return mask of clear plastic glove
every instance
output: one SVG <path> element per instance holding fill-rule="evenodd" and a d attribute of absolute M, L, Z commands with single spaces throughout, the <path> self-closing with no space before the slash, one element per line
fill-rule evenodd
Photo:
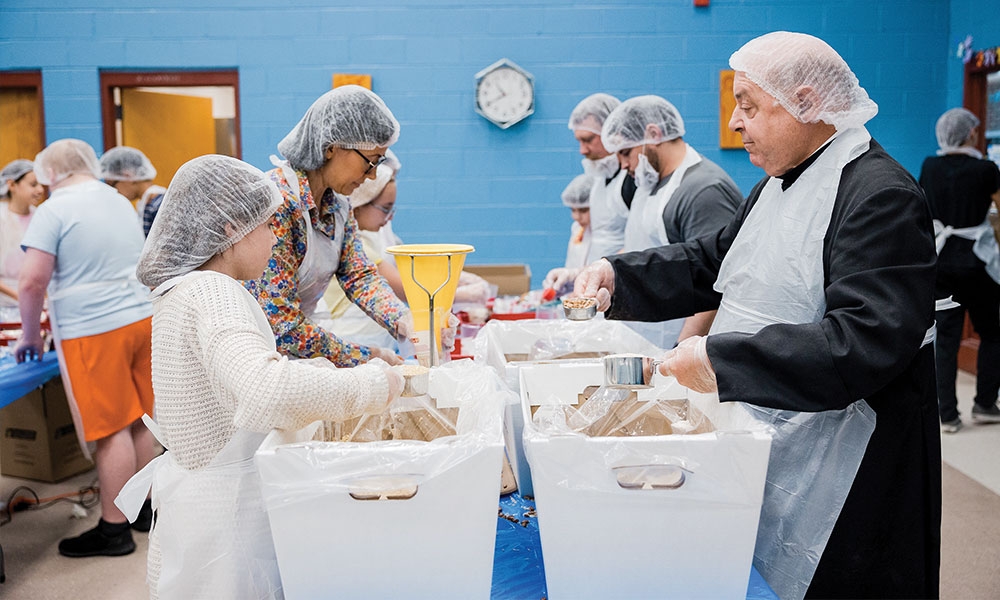
<path fill-rule="evenodd" d="M 14 351 L 15 358 L 17 363 L 21 363 L 27 360 L 41 360 L 44 354 L 44 342 L 39 334 L 32 339 L 23 338 L 19 341 Z"/>
<path fill-rule="evenodd" d="M 707 337 L 701 336 L 693 336 L 684 340 L 676 347 L 666 353 L 663 361 L 659 366 L 659 372 L 666 376 L 674 376 L 681 385 L 700 393 L 710 393 L 718 391 L 716 375 L 707 353 Z"/>
<path fill-rule="evenodd" d="M 554 289 L 558 293 L 562 293 L 564 289 L 572 286 L 573 281 L 582 270 L 561 267 L 550 270 L 543 281 L 543 289 Z"/>
<path fill-rule="evenodd" d="M 441 342 L 443 350 L 449 353 L 454 350 L 456 336 L 460 321 L 454 314 L 449 313 L 447 327 L 443 327 L 441 330 Z"/>
<path fill-rule="evenodd" d="M 387 379 L 389 391 L 386 401 L 386 406 L 401 395 L 405 384 L 405 379 L 398 371 L 390 367 L 391 366 L 382 359 L 376 358 L 371 360 L 368 364 L 374 365 L 380 367 Z"/>
<path fill-rule="evenodd" d="M 390 349 L 374 346 L 369 347 L 372 354 L 372 360 L 379 360 L 383 361 L 389 365 L 398 365 L 403 363 L 403 359 Z"/>
<path fill-rule="evenodd" d="M 396 339 L 400 341 L 408 340 L 413 343 L 417 343 L 419 341 L 416 335 L 414 322 L 412 314 L 408 309 L 396 320 Z"/>
<path fill-rule="evenodd" d="M 610 307 L 611 297 L 614 292 L 615 278 L 614 270 L 610 262 L 602 258 L 584 268 L 575 278 L 573 293 L 573 297 L 595 298 L 597 302 L 597 311 L 604 312 Z"/>

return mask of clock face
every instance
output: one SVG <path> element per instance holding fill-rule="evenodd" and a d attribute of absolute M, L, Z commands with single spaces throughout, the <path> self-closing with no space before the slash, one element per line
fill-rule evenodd
<path fill-rule="evenodd" d="M 487 119 L 503 128 L 509 127 L 533 113 L 533 83 L 529 75 L 517 68 L 509 66 L 499 66 L 482 74 L 477 83 L 476 94 L 477 110 Z"/>

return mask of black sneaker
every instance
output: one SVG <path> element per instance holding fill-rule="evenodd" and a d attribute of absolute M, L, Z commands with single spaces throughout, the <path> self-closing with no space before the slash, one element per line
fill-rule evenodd
<path fill-rule="evenodd" d="M 71 557 L 112 556 L 121 556 L 130 554 L 135 551 L 136 547 L 127 523 L 122 523 L 123 527 L 105 523 L 102 518 L 95 528 L 91 529 L 76 537 L 61 540 L 58 547 L 59 553 L 64 556 Z M 108 534 L 101 530 L 110 530 L 115 533 Z"/>
<path fill-rule="evenodd" d="M 152 523 L 153 513 L 150 499 L 146 499 L 141 508 L 135 521 L 131 523 L 131 527 L 133 530 L 145 533 L 150 531 Z"/>
<path fill-rule="evenodd" d="M 973 421 L 981 423 L 1000 423 L 1000 407 L 995 403 L 987 407 L 983 407 L 978 404 L 974 404 L 971 412 Z"/>

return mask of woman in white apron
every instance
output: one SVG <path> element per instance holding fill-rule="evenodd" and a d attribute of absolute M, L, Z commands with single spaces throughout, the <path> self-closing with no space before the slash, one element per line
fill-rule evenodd
<path fill-rule="evenodd" d="M 934 383 L 933 334 L 935 259 L 927 204 L 913 178 L 876 143 L 862 125 L 878 111 L 840 56 L 822 41 L 809 35 L 778 32 L 751 41 L 731 58 L 737 104 L 729 127 L 741 133 L 751 160 L 770 176 L 757 185 L 731 225 L 713 239 L 620 255 L 586 270 L 576 282 L 579 294 L 596 297 L 611 319 L 620 314 L 665 318 L 695 312 L 722 301 L 710 336 L 690 338 L 667 354 L 665 369 L 695 391 L 717 392 L 722 402 L 744 401 L 751 413 L 775 427 L 753 563 L 780 597 L 937 597 L 940 558 L 941 470 Z"/>
<path fill-rule="evenodd" d="M 266 224 L 283 199 L 271 180 L 254 167 L 230 157 L 209 154 L 186 163 L 176 172 L 136 269 L 141 282 L 153 288 L 153 380 L 157 398 L 156 422 L 147 421 L 167 450 L 131 480 L 116 501 L 132 519 L 151 487 L 156 517 L 150 539 L 147 576 L 152 599 L 211 598 L 241 600 L 282 598 L 283 594 L 253 454 L 271 428 L 296 429 L 318 419 L 340 420 L 380 411 L 402 388 L 402 379 L 380 360 L 352 369 L 336 369 L 327 361 L 291 361 L 277 353 L 272 331 L 260 307 L 238 282 L 262 270 L 269 259 L 275 238 Z"/>
<path fill-rule="evenodd" d="M 286 160 L 271 159 L 278 166 L 269 173 L 284 198 L 270 225 L 278 240 L 263 275 L 246 282 L 246 287 L 265 310 L 281 353 L 298 358 L 325 357 L 338 366 L 355 366 L 377 356 L 395 364 L 401 361 L 390 349 L 348 343 L 316 324 L 315 313 L 329 313 L 320 304 L 324 292 L 334 278 L 343 288 L 347 297 L 395 338 L 412 336 L 412 317 L 364 253 L 347 198 L 361 183 L 376 176 L 377 165 L 383 161 L 388 148 L 398 138 L 399 124 L 379 97 L 360 86 L 349 85 L 330 90 L 314 102 L 302 119 L 277 146 Z"/>
<path fill-rule="evenodd" d="M 33 172 L 33 162 L 23 159 L 19 159 L 9 163 L 0 170 L 0 287 L 0 322 L 18 320 L 16 294 L 20 269 L 24 256 L 20 243 L 36 206 L 44 196 L 44 189 Z"/>

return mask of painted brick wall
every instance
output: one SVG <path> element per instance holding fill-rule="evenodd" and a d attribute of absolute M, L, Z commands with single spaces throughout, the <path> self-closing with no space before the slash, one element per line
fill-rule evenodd
<path fill-rule="evenodd" d="M 548 269 L 562 263 L 570 224 L 569 211 L 560 205 L 559 193 L 581 167 L 566 121 L 571 108 L 583 97 L 598 90 L 624 98 L 647 93 L 661 94 L 677 105 L 686 121 L 688 142 L 725 168 L 746 193 L 761 174 L 741 150 L 718 149 L 718 71 L 727 67 L 728 56 L 744 42 L 766 31 L 781 29 L 807 32 L 824 38 L 846 58 L 882 111 L 869 125 L 873 135 L 912 172 L 934 147 L 932 124 L 952 92 L 949 19 L 965 2 L 938 0 L 714 0 L 708 8 L 695 8 L 691 0 L 628 1 L 510 0 L 500 3 L 477 0 L 382 0 L 371 2 L 289 0 L 284 10 L 271 0 L 158 0 L 137 9 L 117 0 L 3 0 L 0 18 L 0 69 L 42 68 L 48 140 L 74 136 L 102 148 L 98 92 L 98 68 L 239 68 L 244 159 L 264 169 L 278 142 L 315 98 L 329 88 L 333 72 L 371 73 L 374 90 L 384 98 L 403 126 L 396 149 L 403 163 L 395 228 L 407 242 L 465 242 L 478 248 L 468 262 L 529 262 L 537 286 Z M 505 132 L 484 121 L 473 111 L 473 75 L 502 56 L 515 61 L 536 77 L 536 114 Z"/>
<path fill-rule="evenodd" d="M 964 69 L 963 63 L 956 55 L 958 45 L 970 34 L 973 38 L 973 50 L 980 50 L 1000 46 L 1000 11 L 994 3 L 966 0 L 950 0 L 949 44 L 947 58 L 947 85 L 946 108 L 962 106 Z"/>

